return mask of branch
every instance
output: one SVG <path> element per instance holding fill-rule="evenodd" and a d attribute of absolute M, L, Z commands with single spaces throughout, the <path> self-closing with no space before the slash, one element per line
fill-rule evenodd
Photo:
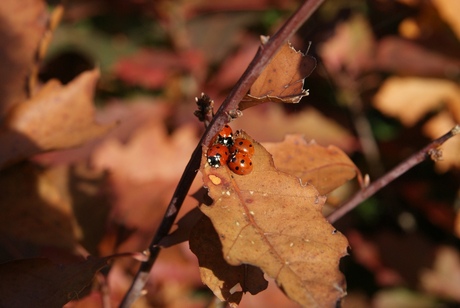
<path fill-rule="evenodd" d="M 260 47 L 252 61 L 235 86 L 224 101 L 206 130 L 199 143 L 192 154 L 169 204 L 163 219 L 149 247 L 149 251 L 148 260 L 142 263 L 127 294 L 119 307 L 126 308 L 131 306 L 137 298 L 139 298 L 146 283 L 151 269 L 160 251 L 161 247 L 158 245 L 162 238 L 168 234 L 173 225 L 178 213 L 187 194 L 199 168 L 202 154 L 202 145 L 208 145 L 213 137 L 231 120 L 230 114 L 238 109 L 238 105 L 262 71 L 279 49 L 300 27 L 325 0 L 306 0 L 302 5 L 270 39 L 268 42 Z"/>
<path fill-rule="evenodd" d="M 327 217 L 327 220 L 331 223 L 335 222 L 362 202 L 374 194 L 413 167 L 424 161 L 429 157 L 435 161 L 440 159 L 442 155 L 441 151 L 437 148 L 453 136 L 460 134 L 460 124 L 455 125 L 448 133 L 433 141 L 425 147 L 398 165 L 386 174 L 365 188 L 358 192 L 349 200 L 343 205 Z"/>

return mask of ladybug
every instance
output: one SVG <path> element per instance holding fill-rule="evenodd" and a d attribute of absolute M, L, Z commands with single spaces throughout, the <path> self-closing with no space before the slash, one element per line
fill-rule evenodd
<path fill-rule="evenodd" d="M 233 145 L 233 133 L 232 129 L 229 125 L 225 125 L 222 130 L 218 133 L 216 142 L 223 145 L 228 147 L 229 146 Z"/>
<path fill-rule="evenodd" d="M 248 155 L 241 152 L 236 152 L 235 154 L 234 152 L 228 162 L 228 166 L 230 170 L 239 175 L 246 175 L 252 172 L 253 168 L 253 165 L 251 160 L 249 156 Z"/>
<path fill-rule="evenodd" d="M 212 146 L 207 150 L 207 161 L 211 167 L 217 168 L 226 164 L 229 157 L 229 151 L 227 147 L 219 144 L 216 144 Z"/>
<path fill-rule="evenodd" d="M 230 153 L 235 153 L 237 152 L 245 154 L 249 156 L 251 158 L 254 153 L 254 147 L 253 145 L 249 140 L 241 138 L 236 138 L 233 145 L 229 147 Z"/>

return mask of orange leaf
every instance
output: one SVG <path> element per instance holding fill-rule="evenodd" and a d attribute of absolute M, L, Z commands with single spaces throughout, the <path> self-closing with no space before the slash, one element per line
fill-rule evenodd
<path fill-rule="evenodd" d="M 42 152 L 57 149 L 62 149 L 76 146 L 107 132 L 113 125 L 102 126 L 94 123 L 94 117 L 95 109 L 93 103 L 93 92 L 100 73 L 96 70 L 80 74 L 74 81 L 65 86 L 54 80 L 49 82 L 31 99 L 17 106 L 9 113 L 4 125 L 0 130 L 0 143 L 3 149 L 0 155 L 0 163 L 1 167 Z"/>
<path fill-rule="evenodd" d="M 316 66 L 316 60 L 312 57 L 295 50 L 289 43 L 285 43 L 275 56 L 262 72 L 251 88 L 249 92 L 240 104 L 239 109 L 243 110 L 249 107 L 270 101 L 286 103 L 298 103 L 302 97 L 307 96 L 308 92 L 303 89 L 304 79 L 309 76 Z"/>
<path fill-rule="evenodd" d="M 322 215 L 321 210 L 325 200 L 312 185 L 303 183 L 297 178 L 277 170 L 270 155 L 261 145 L 242 133 L 244 137 L 253 142 L 256 151 L 252 159 L 254 169 L 250 174 L 241 176 L 232 173 L 227 167 L 213 168 L 208 165 L 204 156 L 201 168 L 204 184 L 209 190 L 209 195 L 214 201 L 211 206 L 201 205 L 200 209 L 210 218 L 221 240 L 224 259 L 231 265 L 249 264 L 260 267 L 266 274 L 274 278 L 288 296 L 305 307 L 333 307 L 345 294 L 345 280 L 338 268 L 340 258 L 347 254 L 348 243 L 345 237 L 331 226 Z"/>
<path fill-rule="evenodd" d="M 300 178 L 304 182 L 311 184 L 323 195 L 328 193 L 339 187 L 347 181 L 358 175 L 361 183 L 361 175 L 359 170 L 346 154 L 341 150 L 335 146 L 331 145 L 326 148 L 319 145 L 314 141 L 307 142 L 302 135 L 286 135 L 284 142 L 274 143 L 264 143 L 265 148 L 273 155 L 274 162 L 277 169 Z"/>
<path fill-rule="evenodd" d="M 244 292 L 249 292 L 254 295 L 266 289 L 268 282 L 264 279 L 262 271 L 257 267 L 245 264 L 234 266 L 227 263 L 221 254 L 222 246 L 217 233 L 208 217 L 203 215 L 202 219 L 195 225 L 190 236 L 190 247 L 194 254 L 198 256 L 200 267 L 200 273 L 203 281 L 214 293 L 220 300 L 226 301 L 231 305 L 238 305 Z"/>

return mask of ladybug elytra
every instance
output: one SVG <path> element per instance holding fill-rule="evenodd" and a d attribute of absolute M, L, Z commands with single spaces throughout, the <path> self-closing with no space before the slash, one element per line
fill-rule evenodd
<path fill-rule="evenodd" d="M 229 151 L 227 147 L 219 144 L 216 144 L 212 146 L 207 150 L 207 160 L 210 166 L 216 168 L 217 168 L 226 164 L 229 157 Z"/>
<path fill-rule="evenodd" d="M 241 152 L 235 152 L 237 153 L 233 153 L 228 162 L 228 166 L 231 171 L 239 175 L 246 175 L 252 172 L 253 168 L 252 162 L 250 157 L 248 155 Z"/>
<path fill-rule="evenodd" d="M 218 133 L 216 142 L 228 147 L 229 146 L 233 145 L 233 132 L 230 126 L 229 125 L 225 125 L 222 130 Z"/>
<path fill-rule="evenodd" d="M 248 155 L 250 158 L 254 153 L 254 149 L 253 145 L 249 140 L 241 138 L 236 138 L 233 145 L 229 147 L 230 152 L 233 153 L 239 152 Z"/>

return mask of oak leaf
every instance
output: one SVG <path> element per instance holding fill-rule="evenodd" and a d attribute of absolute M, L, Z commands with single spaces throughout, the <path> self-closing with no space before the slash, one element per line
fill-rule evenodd
<path fill-rule="evenodd" d="M 238 305 L 243 295 L 243 292 L 249 292 L 254 295 L 266 289 L 268 282 L 264 279 L 262 271 L 257 267 L 247 264 L 243 264 L 236 266 L 231 265 L 226 262 L 221 253 L 222 247 L 218 236 L 209 218 L 203 215 L 203 216 L 193 229 L 190 235 L 190 248 L 195 255 L 199 256 L 200 268 L 200 272 L 202 280 L 213 292 L 220 300 L 228 302 L 232 306 Z"/>
<path fill-rule="evenodd" d="M 289 43 L 285 43 L 278 52 L 265 68 L 251 87 L 250 91 L 241 102 L 239 106 L 240 110 L 266 102 L 298 103 L 302 97 L 307 96 L 308 92 L 303 89 L 304 83 L 304 79 L 310 75 L 316 66 L 316 60 L 312 57 L 294 49 Z"/>
<path fill-rule="evenodd" d="M 291 299 L 306 307 L 333 307 L 345 294 L 345 280 L 338 268 L 340 258 L 347 254 L 348 243 L 345 237 L 326 221 L 321 212 L 325 200 L 312 185 L 303 183 L 300 179 L 277 170 L 269 153 L 259 144 L 242 132 L 241 135 L 253 142 L 255 150 L 252 160 L 254 168 L 250 174 L 242 176 L 234 174 L 225 166 L 218 168 L 211 168 L 203 156 L 201 170 L 204 184 L 209 190 L 209 195 L 214 201 L 211 206 L 201 205 L 200 209 L 210 218 L 221 240 L 223 257 L 230 265 L 248 264 L 259 267 L 269 276 L 275 278 L 278 284 Z"/>
<path fill-rule="evenodd" d="M 362 182 L 360 171 L 345 153 L 337 147 L 331 145 L 326 148 L 318 144 L 314 141 L 307 142 L 302 135 L 295 134 L 286 136 L 284 142 L 274 143 L 264 143 L 264 147 L 273 155 L 274 162 L 277 169 L 300 178 L 302 182 L 312 184 L 322 196 L 330 192 L 356 176 L 358 176 L 360 182 Z"/>

